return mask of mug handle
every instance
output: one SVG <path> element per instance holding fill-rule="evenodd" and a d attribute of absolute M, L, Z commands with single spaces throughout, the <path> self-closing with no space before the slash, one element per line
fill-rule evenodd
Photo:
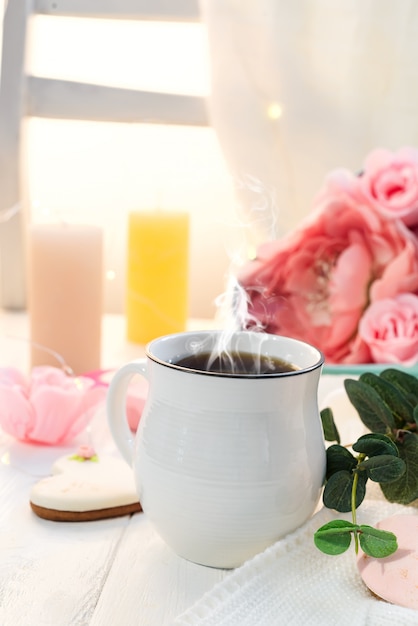
<path fill-rule="evenodd" d="M 146 358 L 141 358 L 126 364 L 117 370 L 109 385 L 107 393 L 106 406 L 107 419 L 112 436 L 121 454 L 128 464 L 132 466 L 133 456 L 133 448 L 135 436 L 129 427 L 126 411 L 126 403 L 127 391 L 132 378 L 136 374 L 143 375 L 148 381 L 147 366 L 147 362 Z"/>

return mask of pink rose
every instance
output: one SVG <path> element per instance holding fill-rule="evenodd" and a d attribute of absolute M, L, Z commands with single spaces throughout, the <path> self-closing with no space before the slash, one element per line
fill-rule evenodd
<path fill-rule="evenodd" d="M 414 292 L 418 290 L 418 250 L 417 243 L 411 232 L 398 220 L 388 220 L 367 203 L 361 202 L 362 194 L 359 188 L 359 179 L 348 172 L 342 170 L 335 172 L 327 178 L 325 186 L 317 200 L 316 210 L 294 231 L 280 241 L 268 243 L 259 249 L 257 258 L 244 266 L 238 276 L 238 281 L 244 288 L 249 301 L 247 327 L 252 327 L 256 321 L 268 332 L 295 337 L 317 346 L 330 363 L 366 363 L 371 358 L 368 346 L 357 334 L 359 322 L 370 301 L 392 297 L 402 292 Z"/>
<path fill-rule="evenodd" d="M 377 301 L 371 304 L 364 314 L 359 325 L 359 335 L 369 348 L 375 362 L 399 364 L 410 366 L 418 362 L 418 297 L 413 294 L 400 294 L 391 299 L 385 299 Z"/>
<path fill-rule="evenodd" d="M 365 196 L 371 204 L 387 218 L 391 219 L 396 218 L 400 219 L 409 226 L 417 225 L 418 221 L 418 150 L 404 147 L 394 153 L 384 149 L 377 149 L 371 152 L 365 160 L 363 173 L 360 179 L 360 187 Z"/>
<path fill-rule="evenodd" d="M 45 444 L 55 445 L 71 439 L 85 428 L 100 403 L 105 399 L 106 387 L 97 385 L 89 377 L 71 377 L 58 368 L 45 366 L 34 368 L 30 379 L 26 379 L 18 370 L 7 368 L 0 368 L 0 424 L 4 431 L 20 440 Z"/>

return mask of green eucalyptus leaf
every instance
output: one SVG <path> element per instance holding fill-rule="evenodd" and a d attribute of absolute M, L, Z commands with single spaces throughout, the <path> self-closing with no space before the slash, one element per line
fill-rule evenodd
<path fill-rule="evenodd" d="M 418 404 L 414 406 L 413 415 L 413 420 L 418 427 Z"/>
<path fill-rule="evenodd" d="M 320 413 L 324 435 L 325 441 L 337 441 L 337 443 L 340 443 L 340 436 L 334 420 L 333 413 L 331 409 L 327 407 L 323 409 Z"/>
<path fill-rule="evenodd" d="M 344 447 L 338 444 L 335 444 L 328 447 L 326 451 L 326 458 L 327 466 L 326 477 L 328 480 L 330 476 L 336 472 L 343 470 L 350 472 L 357 466 L 357 460 L 351 453 L 351 452 Z"/>
<path fill-rule="evenodd" d="M 396 537 L 392 532 L 377 529 L 367 525 L 361 525 L 359 528 L 360 532 L 359 535 L 360 545 L 365 554 L 377 558 L 382 558 L 391 555 L 397 550 L 398 546 Z"/>
<path fill-rule="evenodd" d="M 344 382 L 346 392 L 351 402 L 357 411 L 362 421 L 370 431 L 384 434 L 391 430 L 395 427 L 395 421 L 391 412 L 379 395 L 371 386 L 359 380 L 347 379 Z"/>
<path fill-rule="evenodd" d="M 370 457 L 385 454 L 391 454 L 394 456 L 399 456 L 399 452 L 395 443 L 386 435 L 379 433 L 369 433 L 362 436 L 352 445 L 354 451 L 365 454 Z"/>
<path fill-rule="evenodd" d="M 314 537 L 314 542 L 317 548 L 318 548 L 323 552 L 330 555 L 336 555 L 341 554 L 349 548 L 351 541 L 351 532 L 356 526 L 350 522 L 343 520 L 335 520 L 324 525 L 315 532 Z"/>
<path fill-rule="evenodd" d="M 357 469 L 366 471 L 368 478 L 375 482 L 384 483 L 389 483 L 394 481 L 404 474 L 406 469 L 406 464 L 401 458 L 388 454 L 382 454 L 382 455 L 370 457 L 369 459 L 363 461 L 359 464 Z"/>
<path fill-rule="evenodd" d="M 346 470 L 341 470 L 331 475 L 324 488 L 323 495 L 323 503 L 327 508 L 334 509 L 340 512 L 347 512 L 351 511 L 351 500 L 354 477 L 353 473 Z M 366 490 L 367 474 L 364 472 L 358 475 L 358 480 L 356 492 L 356 508 L 361 504 L 365 496 Z"/>
<path fill-rule="evenodd" d="M 407 432 L 403 434 L 403 442 L 398 444 L 400 458 L 404 460 L 406 467 L 404 474 L 398 479 L 390 483 L 381 485 L 382 492 L 388 501 L 403 504 L 409 504 L 418 498 L 418 436 L 414 433 Z"/>
<path fill-rule="evenodd" d="M 418 379 L 414 376 L 400 369 L 388 368 L 380 373 L 380 377 L 389 382 L 404 394 L 404 395 L 413 406 L 418 404 Z"/>
<path fill-rule="evenodd" d="M 360 381 L 366 383 L 376 391 L 391 413 L 394 420 L 394 426 L 402 427 L 407 423 L 412 421 L 413 409 L 412 405 L 401 391 L 389 381 L 371 372 L 366 372 L 360 376 Z"/>

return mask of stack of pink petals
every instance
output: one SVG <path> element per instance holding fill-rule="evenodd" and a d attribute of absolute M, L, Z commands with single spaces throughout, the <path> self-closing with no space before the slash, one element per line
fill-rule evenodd
<path fill-rule="evenodd" d="M 59 445 L 72 439 L 86 427 L 99 406 L 105 399 L 107 388 L 86 376 L 70 376 L 61 369 L 47 366 L 33 368 L 30 378 L 25 377 L 19 370 L 12 368 L 0 368 L 0 425 L 3 431 L 22 441 L 42 444 Z"/>

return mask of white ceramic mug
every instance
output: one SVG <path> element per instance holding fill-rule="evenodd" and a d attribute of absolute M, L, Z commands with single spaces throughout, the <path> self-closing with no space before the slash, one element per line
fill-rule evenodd
<path fill-rule="evenodd" d="M 117 371 L 109 386 L 107 404 L 108 420 L 113 437 L 122 455 L 133 468 L 139 497 L 144 511 L 162 538 L 179 555 L 196 563 L 223 568 L 232 568 L 238 566 L 305 522 L 312 514 L 319 500 L 325 472 L 325 448 L 317 400 L 318 385 L 323 362 L 322 354 L 314 347 L 290 338 L 246 331 L 234 333 L 226 340 L 228 349 L 277 357 L 293 364 L 297 369 L 286 373 L 237 375 L 188 369 L 175 364 L 181 357 L 203 350 L 211 350 L 225 340 L 221 331 L 202 331 L 173 334 L 156 339 L 147 346 L 145 358 L 126 364 Z M 126 395 L 130 380 L 136 374 L 143 374 L 150 383 L 149 393 L 136 437 L 129 429 L 126 414 Z"/>

